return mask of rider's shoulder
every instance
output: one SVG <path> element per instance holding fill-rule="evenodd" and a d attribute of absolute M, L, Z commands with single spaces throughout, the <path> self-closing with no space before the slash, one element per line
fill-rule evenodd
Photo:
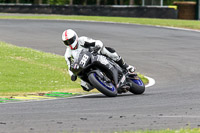
<path fill-rule="evenodd" d="M 90 40 L 90 38 L 85 36 L 81 36 L 80 38 L 79 36 L 79 40 L 84 41 Z"/>
<path fill-rule="evenodd" d="M 80 45 L 84 45 L 85 41 L 86 41 L 86 37 L 84 36 L 82 36 L 78 38 L 78 41 Z"/>

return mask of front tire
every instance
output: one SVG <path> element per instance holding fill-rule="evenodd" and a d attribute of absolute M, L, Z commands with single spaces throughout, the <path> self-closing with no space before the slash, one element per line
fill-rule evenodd
<path fill-rule="evenodd" d="M 128 81 L 131 85 L 130 92 L 132 92 L 134 94 L 138 95 L 143 94 L 145 90 L 145 86 L 143 82 L 140 78 L 136 79 L 129 79 Z"/>
<path fill-rule="evenodd" d="M 89 80 L 92 85 L 99 91 L 105 95 L 109 97 L 116 97 L 117 95 L 117 91 L 115 87 L 112 83 L 107 83 L 102 79 L 95 73 L 90 73 L 88 77 Z"/>

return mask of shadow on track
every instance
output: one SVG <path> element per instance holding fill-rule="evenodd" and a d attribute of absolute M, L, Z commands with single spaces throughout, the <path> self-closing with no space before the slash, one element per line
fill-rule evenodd
<path fill-rule="evenodd" d="M 93 94 L 95 95 L 91 95 L 80 97 L 76 97 L 79 98 L 111 98 L 124 97 L 136 96 L 135 97 L 141 96 L 139 97 L 144 96 L 146 96 L 146 94 L 144 95 L 145 94 L 140 95 L 136 95 L 129 93 L 127 94 L 120 94 L 115 97 L 108 97 L 102 94 L 95 94 L 97 95 Z"/>

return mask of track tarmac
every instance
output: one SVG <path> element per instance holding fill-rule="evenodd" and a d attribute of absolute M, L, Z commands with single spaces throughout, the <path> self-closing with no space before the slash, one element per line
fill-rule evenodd
<path fill-rule="evenodd" d="M 200 85 L 199 81 L 200 77 L 200 64 L 199 60 L 200 56 L 200 32 L 188 31 L 158 27 L 129 24 L 118 24 L 94 22 L 63 21 L 59 20 L 0 20 L 0 40 L 19 46 L 23 46 L 47 52 L 64 55 L 65 48 L 61 40 L 61 35 L 64 30 L 70 28 L 74 29 L 81 36 L 87 36 L 95 39 L 99 39 L 103 41 L 105 45 L 115 48 L 128 64 L 134 65 L 138 71 L 156 80 L 156 84 L 148 88 L 143 95 L 136 95 L 128 94 L 120 95 L 115 98 L 108 98 L 102 95 L 92 95 L 83 97 L 67 98 L 52 100 L 32 102 L 28 102 L 13 104 L 0 104 L 0 133 L 24 133 L 31 132 L 44 133 L 67 132 L 107 132 L 131 130 L 162 129 L 178 129 L 189 126 L 190 128 L 200 127 L 200 100 L 199 96 L 200 92 Z"/>

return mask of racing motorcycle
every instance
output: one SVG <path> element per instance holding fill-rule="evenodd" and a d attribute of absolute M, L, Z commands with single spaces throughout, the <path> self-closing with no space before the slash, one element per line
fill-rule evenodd
<path fill-rule="evenodd" d="M 111 59 L 110 58 L 103 55 L 98 54 L 97 51 L 99 50 L 91 49 L 90 50 L 90 51 L 83 49 L 79 52 L 79 54 L 78 58 L 74 59 L 74 60 L 71 66 L 71 71 L 77 76 L 84 81 L 88 83 L 93 87 L 103 94 L 109 97 L 113 97 L 117 96 L 117 94 L 125 93 L 129 91 L 134 94 L 143 94 L 145 90 L 145 86 L 143 82 L 138 76 L 136 73 L 130 73 L 126 70 L 124 70 L 116 63 Z"/>

